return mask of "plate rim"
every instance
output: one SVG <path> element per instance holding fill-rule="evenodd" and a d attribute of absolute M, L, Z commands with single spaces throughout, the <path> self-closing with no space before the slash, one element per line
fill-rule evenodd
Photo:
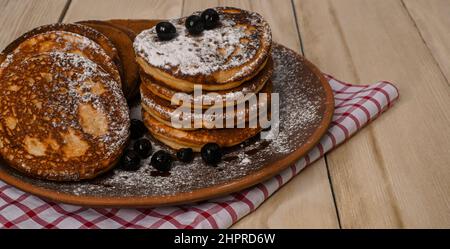
<path fill-rule="evenodd" d="M 258 170 L 248 175 L 238 179 L 204 188 L 197 189 L 189 192 L 181 192 L 173 195 L 161 196 L 121 197 L 97 196 L 99 197 L 78 195 L 59 192 L 31 184 L 16 177 L 4 170 L 0 170 L 0 180 L 23 191 L 37 196 L 41 198 L 55 202 L 75 205 L 87 207 L 122 207 L 127 208 L 172 206 L 191 203 L 221 197 L 256 185 L 276 175 L 294 163 L 303 156 L 307 154 L 320 140 L 327 131 L 331 123 L 334 111 L 334 95 L 331 87 L 321 71 L 312 63 L 294 50 L 292 50 L 304 63 L 304 64 L 320 81 L 325 93 L 325 109 L 322 120 L 309 138 L 302 145 L 292 152 L 280 159 L 270 164 L 264 166 Z M 283 45 L 277 44 L 282 47 L 289 49 Z"/>

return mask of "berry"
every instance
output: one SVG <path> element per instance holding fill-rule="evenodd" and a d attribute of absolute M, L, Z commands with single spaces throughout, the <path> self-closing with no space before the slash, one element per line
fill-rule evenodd
<path fill-rule="evenodd" d="M 174 25 L 172 23 L 168 22 L 161 22 L 156 25 L 156 29 L 157 35 L 159 39 L 164 41 L 169 40 L 175 37 L 176 35 L 176 29 Z"/>
<path fill-rule="evenodd" d="M 148 158 L 151 154 L 152 150 L 152 146 L 150 141 L 146 139 L 141 139 L 137 141 L 136 141 L 133 147 L 134 151 L 136 151 L 142 159 Z"/>
<path fill-rule="evenodd" d="M 190 148 L 184 148 L 180 150 L 176 153 L 178 159 L 183 162 L 191 162 L 193 160 L 194 156 L 193 150 Z"/>
<path fill-rule="evenodd" d="M 196 35 L 196 34 L 200 34 L 204 29 L 204 23 L 201 17 L 196 15 L 191 15 L 186 19 L 185 24 L 186 28 L 188 29 L 189 33 Z"/>
<path fill-rule="evenodd" d="M 211 9 L 206 9 L 206 10 L 202 12 L 201 17 L 204 22 L 204 25 L 205 29 L 209 30 L 215 28 L 217 25 L 219 21 L 219 15 L 215 10 L 210 8 Z"/>
<path fill-rule="evenodd" d="M 130 129 L 131 133 L 130 135 L 132 139 L 137 139 L 141 137 L 146 133 L 147 133 L 147 129 L 143 122 L 137 119 L 131 119 L 130 125 Z"/>
<path fill-rule="evenodd" d="M 140 158 L 138 153 L 133 150 L 126 150 L 122 156 L 121 161 L 121 168 L 128 171 L 134 171 L 138 169 L 139 169 L 140 163 Z"/>
<path fill-rule="evenodd" d="M 201 152 L 202 159 L 208 164 L 213 166 L 218 165 L 216 164 L 220 162 L 222 155 L 222 153 L 220 148 L 218 144 L 214 143 L 210 143 L 206 144 L 202 147 Z"/>
<path fill-rule="evenodd" d="M 166 172 L 170 170 L 172 161 L 172 157 L 166 152 L 161 150 L 159 151 L 158 151 L 152 156 L 151 161 L 151 165 L 156 169 L 159 171 Z"/>

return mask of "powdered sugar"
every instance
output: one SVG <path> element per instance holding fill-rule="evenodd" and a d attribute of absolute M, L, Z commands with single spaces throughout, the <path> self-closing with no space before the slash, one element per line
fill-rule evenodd
<path fill-rule="evenodd" d="M 305 68 L 305 64 L 294 56 L 290 50 L 284 47 L 279 47 L 277 52 L 272 54 L 274 60 L 277 64 L 272 78 L 273 82 L 285 82 L 285 84 L 291 84 L 295 82 L 302 82 L 293 94 L 287 94 L 280 96 L 281 105 L 280 110 L 280 133 L 277 139 L 272 142 L 273 148 L 280 153 L 287 153 L 291 151 L 292 141 L 292 135 L 287 131 L 301 127 L 310 127 L 317 122 L 323 107 L 320 103 L 323 101 L 323 94 L 322 89 L 309 87 L 318 81 L 314 74 Z M 280 85 L 275 85 L 274 92 L 281 91 Z M 310 135 L 312 131 L 305 131 L 305 136 Z M 284 133 L 283 129 L 288 129 Z M 308 71 L 305 73 L 301 72 Z"/>

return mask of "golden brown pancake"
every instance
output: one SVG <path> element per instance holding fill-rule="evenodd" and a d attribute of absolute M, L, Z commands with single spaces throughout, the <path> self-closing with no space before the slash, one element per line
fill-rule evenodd
<path fill-rule="evenodd" d="M 121 62 L 115 47 L 108 38 L 99 32 L 87 26 L 76 24 L 60 23 L 45 25 L 34 29 L 24 34 L 11 43 L 4 49 L 0 55 L 0 64 L 22 44 L 22 48 L 28 51 L 21 52 L 21 56 L 35 55 L 32 52 L 36 53 L 41 52 L 74 52 L 84 56 L 102 66 L 104 70 L 109 73 L 121 84 L 120 79 L 119 68 L 121 68 Z M 92 45 L 92 41 L 96 43 L 96 45 Z M 102 55 L 106 53 L 107 56 Z"/>
<path fill-rule="evenodd" d="M 56 52 L 37 54 L 23 60 L 18 57 L 8 57 L 0 66 L 0 109 L 2 116 L 0 123 L 0 155 L 12 167 L 31 176 L 48 180 L 63 181 L 73 181 L 92 178 L 109 169 L 117 162 L 127 142 L 130 124 L 129 113 L 123 94 L 116 80 L 102 68 L 90 60 L 76 54 Z"/>
<path fill-rule="evenodd" d="M 258 115 L 258 110 L 262 108 L 262 110 L 270 108 L 270 94 L 273 86 L 270 81 L 262 88 L 261 93 L 268 93 L 268 95 L 260 97 L 257 94 L 257 102 L 245 104 L 244 109 L 238 112 L 236 107 L 234 107 L 235 113 L 226 113 L 226 108 L 223 109 L 221 113 L 214 112 L 209 114 L 206 109 L 200 114 L 193 113 L 190 108 L 186 109 L 189 110 L 184 117 L 189 117 L 191 127 L 173 127 L 176 128 L 186 130 L 194 130 L 194 119 L 197 118 L 202 121 L 202 128 L 207 129 L 214 129 L 226 127 L 226 122 L 233 122 L 236 128 L 239 123 L 244 125 L 250 120 L 257 121 Z M 172 116 L 176 117 L 176 110 L 179 106 L 173 106 L 169 101 L 162 99 L 155 95 L 145 86 L 141 85 L 141 104 L 144 111 L 151 115 L 160 122 L 168 126 L 172 126 L 171 120 Z M 223 127 L 216 127 L 216 123 L 219 119 Z"/>
<path fill-rule="evenodd" d="M 216 143 L 222 147 L 230 147 L 239 144 L 248 139 L 258 134 L 261 130 L 261 128 L 248 128 L 218 129 L 210 130 L 202 129 L 190 131 L 182 130 L 165 125 L 157 120 L 151 115 L 144 111 L 143 110 L 142 116 L 145 124 L 154 138 L 160 141 L 173 149 L 177 150 L 183 148 L 192 148 L 195 152 L 199 152 L 201 150 L 202 146 L 208 143 Z"/>
<path fill-rule="evenodd" d="M 134 44 L 137 60 L 141 70 L 174 89 L 189 93 L 194 90 L 194 84 L 202 84 L 204 90 L 211 91 L 224 90 L 234 88 L 257 75 L 259 71 L 263 69 L 270 52 L 272 41 L 270 28 L 266 21 L 258 14 L 235 8 L 219 7 L 214 9 L 220 14 L 220 24 L 215 29 L 205 30 L 199 35 L 190 35 L 185 27 L 186 17 L 169 21 L 177 28 L 177 36 L 169 41 L 161 41 L 157 36 L 155 27 L 142 32 L 136 37 Z M 199 11 L 193 14 L 200 14 Z"/>
<path fill-rule="evenodd" d="M 208 91 L 194 98 L 194 94 L 188 94 L 189 98 L 188 103 L 182 103 L 185 105 L 200 107 L 206 109 L 215 104 L 216 103 L 222 102 L 223 106 L 233 105 L 239 103 L 238 101 L 244 101 L 247 99 L 240 97 L 243 95 L 260 92 L 272 75 L 273 71 L 273 64 L 270 56 L 267 65 L 258 75 L 235 88 L 227 90 L 215 91 L 216 96 L 212 97 L 208 96 Z M 163 82 L 159 82 L 149 75 L 141 72 L 142 85 L 144 86 L 154 94 L 160 98 L 171 101 L 173 97 L 178 91 L 167 86 L 165 86 Z"/>

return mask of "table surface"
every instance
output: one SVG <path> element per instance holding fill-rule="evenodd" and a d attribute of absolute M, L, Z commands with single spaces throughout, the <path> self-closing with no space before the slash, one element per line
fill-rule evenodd
<path fill-rule="evenodd" d="M 3 48 L 17 36 L 37 26 L 60 21 L 67 22 L 90 19 L 135 18 L 155 19 L 174 18 L 211 6 L 234 6 L 256 11 L 263 15 L 271 24 L 274 40 L 303 54 L 323 71 L 345 81 L 364 84 L 384 80 L 395 82 L 401 94 L 399 102 L 389 111 L 345 143 L 306 169 L 271 197 L 258 209 L 235 224 L 233 228 L 378 228 L 450 227 L 450 10 L 450 0 L 251 0 L 229 1 L 205 0 L 48 0 L 0 0 L 0 48 Z"/>

